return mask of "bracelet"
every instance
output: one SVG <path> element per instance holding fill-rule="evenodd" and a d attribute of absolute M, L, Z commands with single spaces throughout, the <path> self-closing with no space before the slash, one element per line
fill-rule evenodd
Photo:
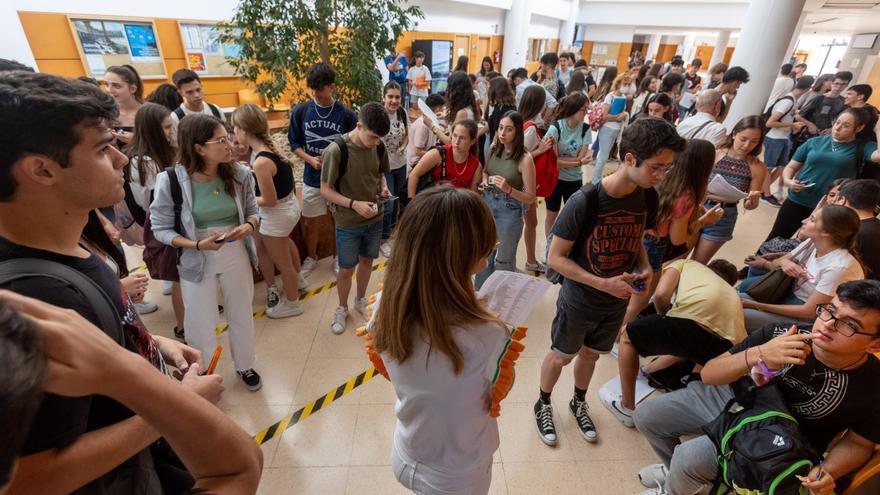
<path fill-rule="evenodd" d="M 352 209 L 353 209 L 353 204 L 355 200 L 353 199 L 354 198 L 350 199 L 349 207 L 347 208 Z"/>
<path fill-rule="evenodd" d="M 197 240 L 195 248 L 198 252 L 200 250 L 199 246 L 200 240 Z"/>
<path fill-rule="evenodd" d="M 250 220 L 246 220 L 246 222 L 244 222 L 252 228 L 252 231 L 255 231 L 256 229 L 254 225 Z"/>
<path fill-rule="evenodd" d="M 748 374 L 751 368 L 748 361 L 748 352 L 749 348 L 746 348 L 744 352 L 745 358 L 746 369 L 746 373 Z"/>

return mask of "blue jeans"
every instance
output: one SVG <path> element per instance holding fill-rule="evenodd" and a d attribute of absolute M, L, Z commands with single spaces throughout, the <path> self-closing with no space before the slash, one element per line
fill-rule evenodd
<path fill-rule="evenodd" d="M 367 226 L 349 228 L 336 226 L 335 231 L 338 261 L 340 269 L 348 269 L 353 268 L 357 265 L 360 258 L 376 259 L 379 254 L 379 247 L 382 228 L 382 222 L 379 221 Z"/>
<path fill-rule="evenodd" d="M 768 168 L 784 167 L 789 161 L 790 140 L 788 138 L 784 139 L 780 139 L 765 137 L 764 144 L 764 162 Z"/>
<path fill-rule="evenodd" d="M 384 241 L 390 238 L 391 232 L 396 224 L 398 213 L 401 208 L 403 198 L 406 193 L 407 182 L 406 175 L 406 165 L 384 173 L 388 189 L 392 196 L 397 196 L 398 200 L 393 200 L 385 204 L 382 225 L 382 234 L 381 239 Z"/>
<path fill-rule="evenodd" d="M 476 275 L 476 288 L 479 289 L 488 277 L 497 270 L 516 271 L 516 260 L 517 248 L 523 231 L 523 216 L 529 206 L 503 194 L 496 195 L 487 191 L 482 194 L 488 205 L 495 221 L 499 243 L 498 247 L 489 255 L 487 268 Z"/>
<path fill-rule="evenodd" d="M 604 166 L 608 159 L 612 148 L 620 132 L 620 125 L 614 126 L 606 123 L 599 129 L 597 139 L 598 143 L 598 153 L 592 178 L 592 183 L 597 183 L 602 179 Z"/>

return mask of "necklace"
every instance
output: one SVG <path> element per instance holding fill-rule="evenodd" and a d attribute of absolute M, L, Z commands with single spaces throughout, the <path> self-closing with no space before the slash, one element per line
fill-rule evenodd
<path fill-rule="evenodd" d="M 852 367 L 860 362 L 864 359 L 866 355 L 864 354 L 854 362 L 842 367 L 837 369 L 833 369 L 824 365 L 825 364 L 821 365 L 827 369 L 821 372 L 811 371 L 810 376 L 811 380 L 819 376 L 825 376 L 837 373 L 845 370 Z"/>
<path fill-rule="evenodd" d="M 332 113 L 335 106 L 336 100 L 333 100 L 333 103 L 331 104 L 329 112 L 325 115 L 321 115 L 319 111 L 318 110 L 320 107 L 316 100 L 315 105 L 315 112 L 318 117 L 323 120 L 326 120 Z"/>
<path fill-rule="evenodd" d="M 468 165 L 468 157 L 466 156 L 461 169 L 458 168 L 459 162 L 455 161 L 454 151 L 452 155 L 453 167 L 456 173 L 456 176 L 461 177 L 465 171 Z"/>
<path fill-rule="evenodd" d="M 832 152 L 836 152 L 842 148 L 845 145 L 849 144 L 849 142 L 840 142 L 834 141 L 832 138 L 831 147 Z"/>
<path fill-rule="evenodd" d="M 220 194 L 220 189 L 219 187 L 215 187 L 212 191 L 213 195 L 215 195 L 216 196 Z"/>

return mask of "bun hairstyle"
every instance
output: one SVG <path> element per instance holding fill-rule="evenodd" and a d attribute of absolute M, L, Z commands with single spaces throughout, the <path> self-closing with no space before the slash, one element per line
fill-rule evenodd
<path fill-rule="evenodd" d="M 115 74 L 128 84 L 132 86 L 136 86 L 134 96 L 137 101 L 142 103 L 143 101 L 144 85 L 136 69 L 130 65 L 126 64 L 124 65 L 107 67 L 106 72 Z"/>

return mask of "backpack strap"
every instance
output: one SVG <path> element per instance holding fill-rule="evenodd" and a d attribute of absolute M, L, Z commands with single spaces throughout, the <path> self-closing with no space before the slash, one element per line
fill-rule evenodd
<path fill-rule="evenodd" d="M 441 182 L 446 180 L 447 161 L 448 157 L 445 143 L 436 147 L 441 158 L 440 164 L 441 170 L 439 179 Z"/>
<path fill-rule="evenodd" d="M 211 112 L 216 119 L 223 121 L 224 119 L 221 110 L 215 105 L 208 103 L 207 104 L 209 108 L 210 108 Z"/>
<path fill-rule="evenodd" d="M 342 134 L 335 136 L 333 141 L 339 147 L 340 153 L 340 158 L 338 166 L 338 175 L 334 185 L 335 190 L 341 193 L 340 189 L 341 181 L 347 170 L 348 154 L 348 149 Z"/>
<path fill-rule="evenodd" d="M 169 179 L 170 192 L 173 200 L 174 222 L 174 230 L 180 235 L 185 237 L 181 216 L 182 214 L 182 206 L 183 202 L 181 186 L 174 167 L 165 168 L 165 172 Z M 182 253 L 182 248 L 178 247 L 177 249 L 178 259 Z"/>
<path fill-rule="evenodd" d="M 179 105 L 174 111 L 173 113 L 177 116 L 179 122 L 181 120 L 185 117 L 185 113 L 183 109 Z"/>
<path fill-rule="evenodd" d="M 865 148 L 865 143 L 862 139 L 857 142 L 856 153 L 856 161 L 857 167 L 856 174 L 856 178 L 861 179 L 863 174 L 865 162 L 864 154 Z"/>
<path fill-rule="evenodd" d="M 688 139 L 692 139 L 708 125 L 714 121 L 710 120 L 709 120 L 704 123 L 695 129 L 687 138 Z"/>
<path fill-rule="evenodd" d="M 101 329 L 122 346 L 126 345 L 118 311 L 109 296 L 97 283 L 80 272 L 66 265 L 50 260 L 30 258 L 18 258 L 0 262 L 0 286 L 4 286 L 16 281 L 36 277 L 50 278 L 68 284 L 88 302 L 94 311 Z"/>

